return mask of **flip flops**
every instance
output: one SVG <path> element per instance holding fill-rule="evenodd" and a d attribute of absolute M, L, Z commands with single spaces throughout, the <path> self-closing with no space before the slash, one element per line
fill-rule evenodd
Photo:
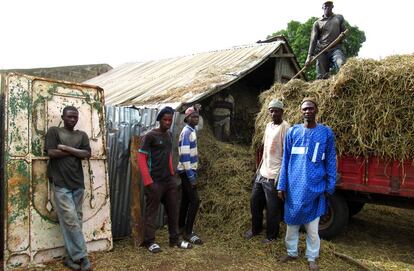
<path fill-rule="evenodd" d="M 161 252 L 161 249 L 159 245 L 155 243 L 153 243 L 148 246 L 147 247 L 148 251 L 152 253 L 157 253 Z"/>
<path fill-rule="evenodd" d="M 170 243 L 170 247 L 177 247 L 183 249 L 191 249 L 192 247 L 192 246 L 189 242 L 183 241 L 179 241 L 176 243 Z"/>
<path fill-rule="evenodd" d="M 198 245 L 202 245 L 203 243 L 202 239 L 196 234 L 194 233 L 191 234 L 185 237 L 186 240 L 193 244 Z"/>

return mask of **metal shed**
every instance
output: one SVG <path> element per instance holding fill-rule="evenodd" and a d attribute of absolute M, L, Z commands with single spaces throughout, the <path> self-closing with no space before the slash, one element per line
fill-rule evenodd
<path fill-rule="evenodd" d="M 135 135 L 142 135 L 156 125 L 155 118 L 158 108 L 168 105 L 180 112 L 197 102 L 207 104 L 210 96 L 224 89 L 229 89 L 235 100 L 239 102 L 236 112 L 236 116 L 254 115 L 258 112 L 257 101 L 258 95 L 276 82 L 286 82 L 301 69 L 290 47 L 284 37 L 278 37 L 269 42 L 262 42 L 219 50 L 166 59 L 135 63 L 127 63 L 113 69 L 99 76 L 86 81 L 84 83 L 101 86 L 105 91 L 106 116 L 108 145 L 108 162 L 111 197 L 112 224 L 113 236 L 118 238 L 130 235 L 130 201 L 131 171 L 129 158 L 131 137 Z M 181 127 L 182 117 L 177 113 L 172 129 L 176 139 Z M 159 219 L 162 223 L 162 212 Z"/>

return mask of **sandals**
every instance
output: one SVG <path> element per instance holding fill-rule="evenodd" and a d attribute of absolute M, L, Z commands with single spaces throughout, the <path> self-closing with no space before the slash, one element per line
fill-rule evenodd
<path fill-rule="evenodd" d="M 170 247 L 177 247 L 183 249 L 191 249 L 192 247 L 192 246 L 189 242 L 183 241 L 179 241 L 176 243 L 170 243 Z M 161 249 L 159 245 L 155 243 L 152 243 L 147 246 L 148 251 L 152 253 L 157 253 L 161 252 Z"/>
<path fill-rule="evenodd" d="M 183 249 L 191 249 L 192 247 L 192 246 L 189 242 L 183 241 L 179 241 L 176 243 L 170 243 L 170 247 L 177 247 Z"/>
<path fill-rule="evenodd" d="M 196 234 L 194 233 L 191 234 L 185 237 L 186 240 L 193 244 L 198 245 L 202 245 L 203 243 L 202 239 Z"/>
<path fill-rule="evenodd" d="M 244 233 L 243 237 L 248 240 L 253 238 L 255 236 L 259 234 L 260 233 L 254 233 L 252 229 L 250 229 Z"/>
<path fill-rule="evenodd" d="M 153 243 L 148 246 L 147 247 L 148 251 L 152 253 L 157 253 L 161 252 L 161 249 L 159 245 L 155 243 Z"/>

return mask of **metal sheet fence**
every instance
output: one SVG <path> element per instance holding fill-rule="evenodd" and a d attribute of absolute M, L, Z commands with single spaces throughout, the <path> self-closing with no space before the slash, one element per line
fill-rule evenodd
<path fill-rule="evenodd" d="M 129 236 L 131 231 L 130 224 L 130 197 L 131 171 L 129 159 L 130 157 L 130 145 L 131 137 L 135 135 L 141 135 L 155 126 L 155 122 L 157 111 L 156 109 L 141 109 L 126 107 L 108 107 L 107 106 L 106 110 L 107 142 L 108 166 L 111 206 L 112 233 L 114 238 L 120 238 Z"/>
<path fill-rule="evenodd" d="M 131 232 L 130 219 L 130 211 L 131 195 L 130 191 L 131 181 L 130 152 L 130 147 L 131 137 L 136 135 L 141 136 L 156 126 L 156 117 L 159 109 L 149 108 L 122 107 L 106 106 L 106 113 L 107 141 L 108 166 L 111 206 L 112 233 L 114 238 L 121 238 L 129 236 Z M 158 225 L 164 225 L 164 213 L 163 208 L 160 208 L 158 219 Z M 144 210 L 144 200 L 143 189 L 141 189 L 141 209 Z M 179 127 L 173 124 L 172 131 L 175 135 Z M 177 123 L 180 119 L 176 113 L 173 123 Z M 175 139 L 172 144 L 176 144 Z"/>

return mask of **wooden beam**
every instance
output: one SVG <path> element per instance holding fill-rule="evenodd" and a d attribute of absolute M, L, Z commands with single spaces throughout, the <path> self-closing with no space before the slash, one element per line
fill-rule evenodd
<path fill-rule="evenodd" d="M 294 54 L 288 53 L 284 53 L 286 54 L 277 54 L 271 55 L 271 57 L 278 58 L 293 58 L 295 57 Z"/>
<path fill-rule="evenodd" d="M 137 165 L 138 150 L 140 143 L 140 136 L 132 136 L 131 139 L 130 152 L 131 174 L 131 184 L 130 188 L 131 204 L 131 221 L 130 219 L 131 227 L 131 236 L 134 246 L 137 247 L 141 245 L 143 241 L 144 237 L 144 224 L 142 215 L 141 204 L 141 176 L 139 172 L 138 163 Z"/>

